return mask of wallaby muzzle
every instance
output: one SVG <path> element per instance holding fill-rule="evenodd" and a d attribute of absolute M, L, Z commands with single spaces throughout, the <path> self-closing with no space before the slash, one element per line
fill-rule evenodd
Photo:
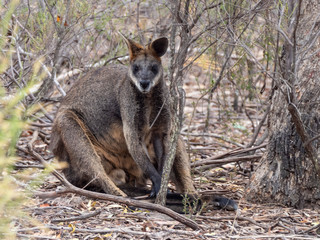
<path fill-rule="evenodd" d="M 151 86 L 150 81 L 151 80 L 140 80 L 139 83 L 141 87 L 142 90 L 144 91 L 148 91 L 150 88 L 150 84 Z"/>

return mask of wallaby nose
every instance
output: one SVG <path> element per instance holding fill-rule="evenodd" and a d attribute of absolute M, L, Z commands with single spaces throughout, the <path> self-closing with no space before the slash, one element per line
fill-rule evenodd
<path fill-rule="evenodd" d="M 148 88 L 150 84 L 150 81 L 148 80 L 140 80 L 140 87 L 141 85 L 142 89 L 144 89 L 144 90 Z"/>

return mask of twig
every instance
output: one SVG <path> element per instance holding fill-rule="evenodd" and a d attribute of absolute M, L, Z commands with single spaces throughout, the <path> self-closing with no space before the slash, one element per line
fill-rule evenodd
<path fill-rule="evenodd" d="M 142 32 L 142 31 L 139 24 L 140 20 L 140 0 L 137 2 L 137 6 L 136 13 L 137 11 L 136 18 L 136 25 L 137 31 L 139 35 L 140 39 L 140 43 L 141 42 L 145 44 L 144 39 Z"/>
<path fill-rule="evenodd" d="M 258 155 L 242 156 L 236 157 L 232 157 L 219 160 L 213 159 L 215 160 L 210 159 L 200 160 L 190 164 L 192 165 L 190 166 L 195 167 L 207 165 L 214 164 L 225 164 L 233 162 L 246 161 L 251 161 L 256 160 L 261 158 L 263 156 L 260 154 Z"/>
<path fill-rule="evenodd" d="M 242 149 L 237 149 L 221 154 L 211 158 L 209 159 L 219 159 L 224 158 L 228 156 L 233 156 L 243 154 L 245 153 L 254 151 L 261 148 L 265 148 L 267 145 L 267 143 L 263 144 L 262 144 L 258 146 Z"/>
<path fill-rule="evenodd" d="M 63 230 L 71 232 L 74 231 L 74 232 L 89 233 L 103 234 L 110 233 L 120 233 L 132 235 L 141 235 L 146 236 L 146 235 L 153 238 L 157 238 L 161 237 L 156 234 L 144 232 L 145 231 L 135 231 L 128 228 L 114 228 L 96 229 L 84 228 L 59 226 L 47 224 L 44 227 L 54 230 Z M 19 231 L 21 230 L 16 230 Z"/>
<path fill-rule="evenodd" d="M 40 127 L 52 127 L 52 123 L 43 123 L 45 124 L 39 123 L 34 122 L 30 124 L 31 126 Z"/>
<path fill-rule="evenodd" d="M 320 138 L 320 134 L 318 135 L 317 135 L 310 139 L 304 143 L 304 147 L 305 147 L 312 142 L 317 139 Z"/>
<path fill-rule="evenodd" d="M 39 62 L 41 65 L 43 69 L 47 74 L 48 76 L 50 76 L 48 77 L 53 79 L 53 82 L 62 96 L 65 96 L 66 95 L 65 91 L 64 91 L 59 83 L 56 78 L 56 76 L 52 76 L 51 72 L 50 72 L 45 64 L 40 60 L 39 61 Z M 17 44 L 17 48 L 20 53 L 23 54 L 33 57 L 34 55 L 31 53 L 29 53 L 25 51 L 18 45 Z M 54 20 L 53 22 L 55 22 Z"/>
<path fill-rule="evenodd" d="M 222 6 L 222 2 L 217 2 L 219 3 L 212 3 L 211 5 L 207 6 L 200 11 L 195 17 L 193 20 L 194 21 L 190 24 L 189 28 L 190 32 L 197 23 L 200 18 L 201 18 L 202 14 L 209 10 L 220 6 L 221 4 Z"/>
<path fill-rule="evenodd" d="M 54 230 L 65 230 L 70 232 L 73 231 L 75 232 L 90 233 L 104 234 L 109 233 L 119 233 L 133 235 L 138 235 L 147 236 L 152 239 L 162 239 L 166 236 L 171 233 L 175 234 L 193 236 L 195 237 L 199 235 L 198 232 L 191 232 L 179 230 L 171 229 L 166 229 L 163 231 L 157 232 L 155 233 L 143 231 L 132 230 L 129 228 L 111 228 L 99 229 L 95 229 L 85 228 L 87 229 L 80 228 L 74 227 L 76 228 L 61 226 L 59 226 L 48 224 L 43 227 L 39 227 L 27 229 L 21 229 L 16 230 L 19 232 L 24 231 L 34 231 L 43 228 L 48 228 Z"/>
<path fill-rule="evenodd" d="M 251 235 L 247 234 L 245 236 L 237 235 L 230 235 L 229 234 L 228 239 L 234 240 L 233 239 L 237 240 L 242 239 L 251 239 L 251 240 L 255 239 L 259 240 L 266 239 L 292 239 L 299 240 L 297 239 L 306 240 L 312 240 L 317 239 L 313 236 L 309 236 L 294 234 L 268 234 L 270 233 L 262 235 L 262 234 Z M 224 235 L 221 239 L 224 237 L 225 237 Z"/>
<path fill-rule="evenodd" d="M 207 130 L 209 126 L 210 113 L 210 109 L 211 103 L 213 96 L 213 94 L 220 84 L 221 80 L 222 81 L 224 74 L 224 73 L 226 69 L 229 64 L 229 61 L 235 48 L 235 45 L 233 45 L 227 55 L 223 65 L 221 68 L 219 75 L 217 79 L 212 87 L 210 87 L 210 90 L 208 98 L 207 112 L 205 129 Z"/>
<path fill-rule="evenodd" d="M 263 125 L 270 111 L 270 109 L 271 105 L 269 105 L 262 118 L 259 124 L 255 130 L 251 141 L 250 142 L 246 147 L 248 147 L 248 148 L 253 146 Z"/>
<path fill-rule="evenodd" d="M 44 169 L 44 166 L 42 165 L 25 165 L 15 164 L 14 167 L 16 169 L 20 169 L 31 168 L 35 168 Z"/>
<path fill-rule="evenodd" d="M 320 229 L 320 224 L 318 224 L 306 230 L 301 232 L 301 234 L 304 234 L 312 231 L 316 229 Z"/>
<path fill-rule="evenodd" d="M 78 216 L 68 218 L 58 219 L 53 219 L 52 218 L 51 223 L 62 222 L 67 222 L 81 220 L 93 217 L 100 214 L 102 211 L 100 208 L 99 210 L 86 214 L 85 214 Z"/>
<path fill-rule="evenodd" d="M 210 137 L 217 138 L 224 141 L 237 146 L 243 148 L 245 148 L 245 146 L 243 145 L 232 141 L 224 138 L 224 137 L 221 136 L 216 134 L 202 133 L 193 133 L 181 132 L 181 135 L 191 136 L 206 137 Z"/>
<path fill-rule="evenodd" d="M 227 216 L 219 217 L 201 216 L 197 216 L 197 218 L 204 219 L 206 219 L 214 221 L 223 221 L 234 220 L 247 221 L 262 228 L 266 231 L 268 231 L 269 227 L 269 226 L 264 225 L 257 222 L 254 219 L 246 217 L 236 216 Z"/>
<path fill-rule="evenodd" d="M 48 239 L 52 240 L 50 239 L 54 240 L 58 239 L 58 238 L 46 236 L 41 235 L 39 236 L 26 234 L 16 233 L 16 236 L 19 237 L 29 239 Z"/>
<path fill-rule="evenodd" d="M 77 212 L 75 213 L 81 214 L 82 212 L 70 207 L 64 206 L 48 206 L 46 207 L 27 207 L 23 209 L 26 211 L 39 211 L 43 212 L 45 210 L 58 209 L 62 209 L 67 210 L 73 212 Z"/>
<path fill-rule="evenodd" d="M 287 230 L 292 234 L 296 233 L 295 232 L 295 231 L 287 226 L 284 225 L 282 221 L 279 221 L 278 223 L 278 227 L 279 226 Z"/>

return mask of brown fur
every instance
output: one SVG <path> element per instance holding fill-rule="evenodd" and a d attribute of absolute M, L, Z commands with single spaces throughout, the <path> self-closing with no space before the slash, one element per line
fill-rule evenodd
<path fill-rule="evenodd" d="M 146 179 L 151 179 L 153 186 L 153 194 L 157 193 L 160 187 L 162 168 L 168 152 L 168 137 L 170 126 L 170 114 L 167 99 L 168 90 L 162 76 L 162 69 L 160 57 L 165 53 L 167 46 L 167 41 L 164 37 L 149 44 L 146 48 L 126 38 L 130 56 L 130 68 L 120 65 L 113 65 L 96 69 L 90 72 L 76 83 L 62 102 L 53 125 L 51 141 L 51 149 L 60 161 L 68 162 L 68 168 L 64 169 L 64 173 L 69 181 L 78 186 L 117 195 L 126 196 L 126 194 L 118 187 L 128 183 L 137 186 L 145 185 Z M 193 194 L 197 193 L 192 183 L 188 158 L 182 139 L 179 139 L 176 156 L 171 176 L 180 192 Z M 132 70 L 134 64 L 139 64 L 139 68 L 145 68 L 141 75 L 145 80 L 145 75 L 153 77 L 148 77 L 148 88 L 140 87 L 141 79 Z M 148 69 L 155 65 L 157 70 L 156 75 Z M 154 122 L 153 127 L 149 126 Z"/>
<path fill-rule="evenodd" d="M 108 174 L 108 175 L 112 181 L 113 181 L 116 186 L 120 186 L 125 185 L 127 181 L 126 180 L 126 172 L 125 174 L 124 170 L 120 169 L 115 169 L 111 170 Z"/>

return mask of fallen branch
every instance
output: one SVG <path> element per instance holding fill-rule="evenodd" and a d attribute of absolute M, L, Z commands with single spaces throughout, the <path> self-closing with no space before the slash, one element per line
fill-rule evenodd
<path fill-rule="evenodd" d="M 205 159 L 208 160 L 221 159 L 226 157 L 229 156 L 233 156 L 242 154 L 254 151 L 258 149 L 263 148 L 267 146 L 267 143 L 266 143 L 258 146 L 246 148 L 244 149 L 240 148 L 232 150 L 222 154 L 209 158 Z"/>
<path fill-rule="evenodd" d="M 140 231 L 132 230 L 128 228 L 114 228 L 96 229 L 88 228 L 70 227 L 62 226 L 50 225 L 48 224 L 43 227 L 45 227 L 52 230 L 62 230 L 70 232 L 87 233 L 102 234 L 113 233 L 117 233 L 128 234 L 132 236 L 138 235 L 143 236 L 147 236 L 153 238 L 158 238 L 162 236 L 158 236 L 157 233 L 153 234 L 154 233 L 148 233 L 144 231 Z M 24 231 L 29 229 L 22 229 Z M 18 229 L 17 231 L 21 232 L 19 231 L 22 231 Z M 32 230 L 34 231 L 35 229 L 33 228 Z"/>
<path fill-rule="evenodd" d="M 41 234 L 41 236 L 33 235 L 26 234 L 16 233 L 16 236 L 19 237 L 23 238 L 24 239 L 40 239 L 44 240 L 42 239 L 51 240 L 57 240 L 58 238 L 46 236 L 42 236 Z"/>
<path fill-rule="evenodd" d="M 112 228 L 98 229 L 73 227 L 59 226 L 47 224 L 42 227 L 38 227 L 22 229 L 17 229 L 17 232 L 32 231 L 48 228 L 52 230 L 63 230 L 67 231 L 72 232 L 72 231 L 80 233 L 93 233 L 98 234 L 117 233 L 128 234 L 132 236 L 138 235 L 142 236 L 146 236 L 152 239 L 163 239 L 168 235 L 173 233 L 174 234 L 184 235 L 196 237 L 199 236 L 199 232 L 190 232 L 181 230 L 169 229 L 165 229 L 165 231 L 160 231 L 155 233 L 151 232 L 133 230 L 129 228 L 121 228 L 123 227 L 116 228 Z"/>
<path fill-rule="evenodd" d="M 195 230 L 200 229 L 199 225 L 192 220 L 184 216 L 179 214 L 168 208 L 164 207 L 160 205 L 142 201 L 121 197 L 103 193 L 94 192 L 82 189 L 75 186 L 70 183 L 60 174 L 57 176 L 53 173 L 65 186 L 65 188 L 59 189 L 55 191 L 47 192 L 43 193 L 37 192 L 34 193 L 35 196 L 48 198 L 51 197 L 57 197 L 63 195 L 67 193 L 72 193 L 88 197 L 93 198 L 120 203 L 130 206 L 146 209 L 153 210 L 167 215 L 185 225 Z"/>
<path fill-rule="evenodd" d="M 314 230 L 317 230 L 317 232 L 320 228 L 320 224 L 316 224 L 318 225 L 313 226 L 306 230 L 301 232 L 301 234 L 305 234 Z"/>
<path fill-rule="evenodd" d="M 33 122 L 29 125 L 33 126 L 38 127 L 52 127 L 52 123 L 40 123 Z"/>
<path fill-rule="evenodd" d="M 220 160 L 213 159 L 215 160 L 209 159 L 201 160 L 191 163 L 191 166 L 194 167 L 202 166 L 206 165 L 215 164 L 225 164 L 233 162 L 248 161 L 254 161 L 261 158 L 263 156 L 260 154 L 256 155 L 244 156 L 225 158 Z"/>
<path fill-rule="evenodd" d="M 228 221 L 232 220 L 247 221 L 262 228 L 267 232 L 268 231 L 270 227 L 259 223 L 254 220 L 254 219 L 246 217 L 236 216 L 227 216 L 219 217 L 201 216 L 197 216 L 197 218 L 204 219 L 206 219 L 214 221 Z"/>
<path fill-rule="evenodd" d="M 243 145 L 232 141 L 224 138 L 224 137 L 221 136 L 216 134 L 204 133 L 195 133 L 181 132 L 181 135 L 189 136 L 200 137 L 211 137 L 219 139 L 226 142 L 237 146 L 241 148 L 245 148 L 245 146 Z"/>
<path fill-rule="evenodd" d="M 14 169 L 20 169 L 33 168 L 44 169 L 44 166 L 42 165 L 27 165 L 15 164 L 14 167 Z"/>
<path fill-rule="evenodd" d="M 83 215 L 68 218 L 58 219 L 53 219 L 52 218 L 51 223 L 64 222 L 76 221 L 85 219 L 93 217 L 100 214 L 102 211 L 100 208 L 99 210 L 86 214 L 81 214 Z"/>
<path fill-rule="evenodd" d="M 103 200 L 116 202 L 139 208 L 147 209 L 156 211 L 167 215 L 185 225 L 195 230 L 201 229 L 197 223 L 190 219 L 184 216 L 177 213 L 170 209 L 157 204 L 126 198 L 109 194 L 94 192 L 79 188 L 73 185 L 63 176 L 60 173 L 53 169 L 52 173 L 65 187 L 65 188 L 51 192 L 47 193 L 40 193 L 38 192 L 34 195 L 40 196 L 53 197 L 68 193 L 72 193 L 85 196 L 91 198 L 95 198 Z M 36 130 L 33 134 L 32 140 L 28 143 L 28 147 L 30 154 L 36 158 L 47 168 L 47 167 L 51 168 L 47 163 L 42 157 L 41 155 L 34 151 L 32 146 L 33 142 L 37 139 L 39 133 Z"/>

